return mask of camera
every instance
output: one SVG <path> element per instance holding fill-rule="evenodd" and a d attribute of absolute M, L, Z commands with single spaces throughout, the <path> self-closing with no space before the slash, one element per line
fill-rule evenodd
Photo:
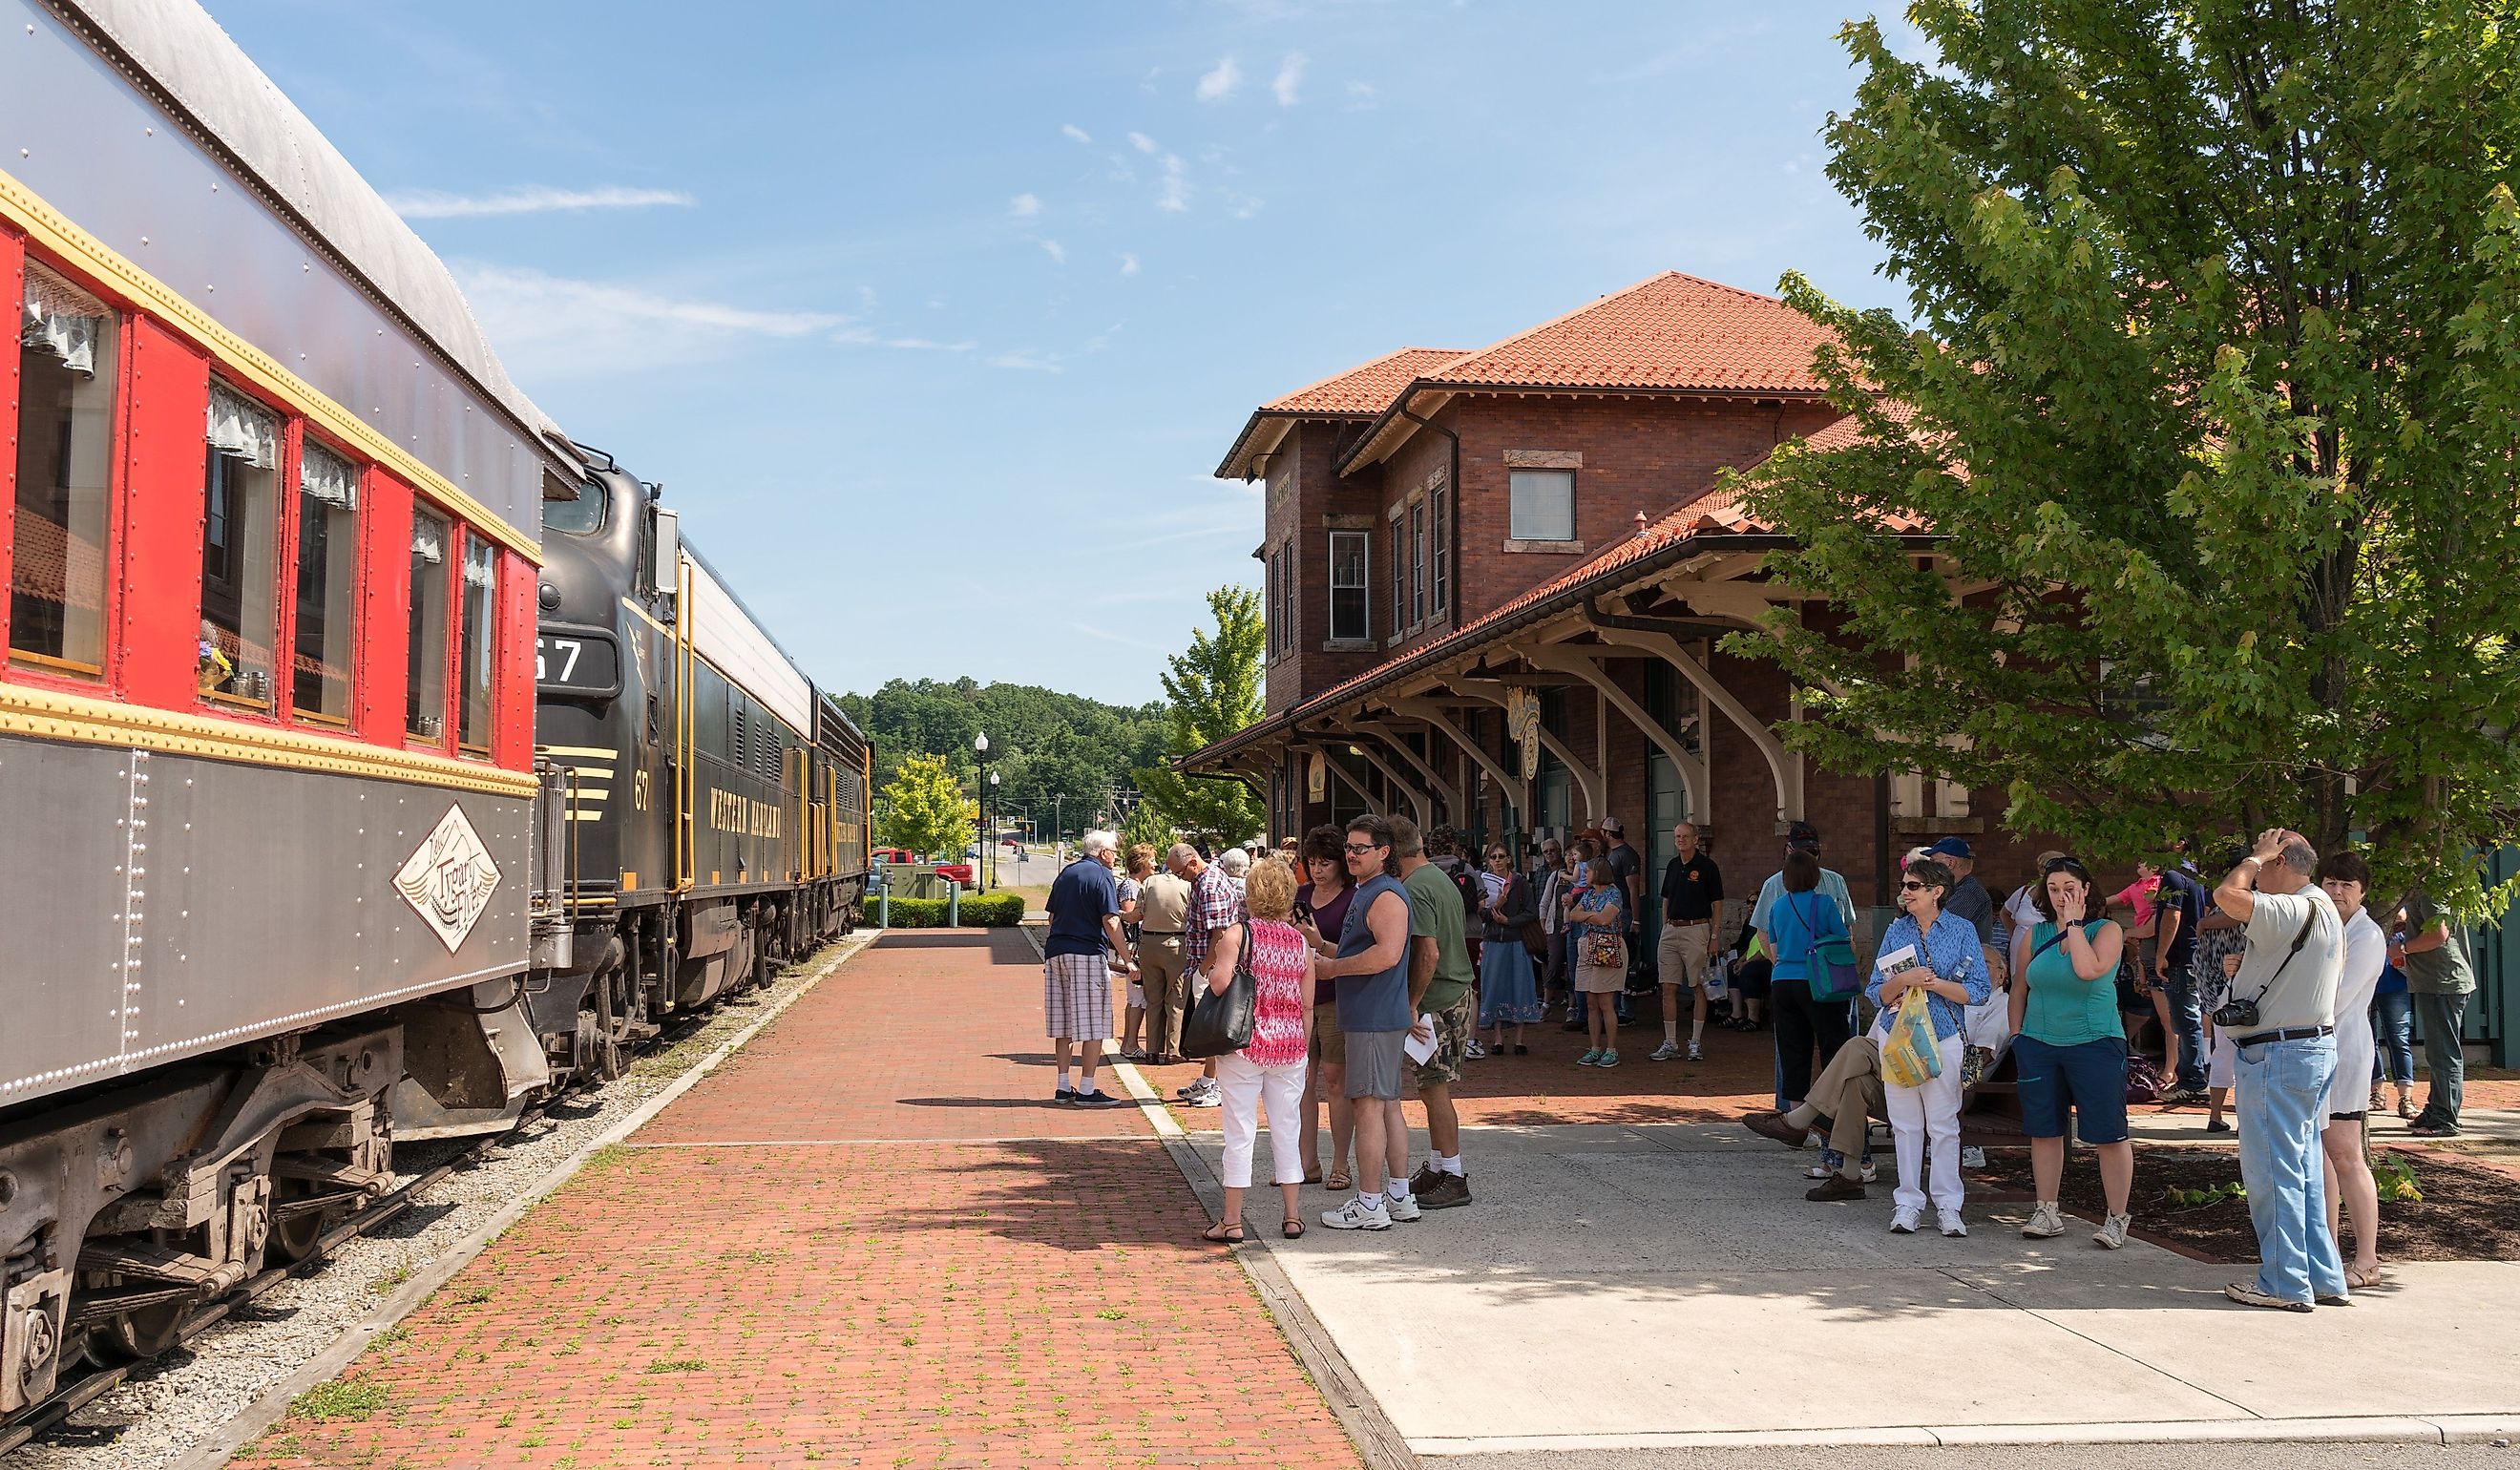
<path fill-rule="evenodd" d="M 2234 1031 L 2256 1027 L 2260 1019 L 2259 1005 L 2255 999 L 2233 998 L 2212 1012 L 2212 1020 L 2219 1030 Z"/>

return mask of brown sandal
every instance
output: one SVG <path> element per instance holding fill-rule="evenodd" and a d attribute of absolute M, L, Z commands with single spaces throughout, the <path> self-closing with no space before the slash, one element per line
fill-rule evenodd
<path fill-rule="evenodd" d="M 1333 1193 L 1345 1191 L 1353 1187 L 1353 1180 L 1348 1172 L 1342 1170 L 1329 1173 L 1322 1181 L 1326 1189 Z"/>
<path fill-rule="evenodd" d="M 1282 1235 L 1287 1239 L 1299 1239 L 1306 1233 L 1305 1224 L 1299 1218 L 1289 1217 L 1282 1223 Z"/>
<path fill-rule="evenodd" d="M 1245 1237 L 1242 1225 L 1238 1222 L 1219 1222 L 1200 1234 L 1202 1239 L 1212 1243 L 1231 1244 L 1242 1243 Z"/>

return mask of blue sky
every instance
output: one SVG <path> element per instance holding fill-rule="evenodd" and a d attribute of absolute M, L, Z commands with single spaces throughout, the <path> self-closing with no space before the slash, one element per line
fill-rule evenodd
<path fill-rule="evenodd" d="M 1202 617 L 1207 588 L 1257 579 L 1258 496 L 1210 472 L 1255 404 L 1402 344 L 1475 347 L 1669 267 L 1763 290 L 1796 267 L 1844 300 L 1899 305 L 1855 216 L 1827 185 L 1818 131 L 1855 80 L 1833 36 L 1846 5 L 1300 3 L 677 5 L 533 0 L 207 0 L 214 15 L 451 265 L 518 382 L 574 435 L 664 485 L 686 528 L 819 683 L 864 691 L 896 675 L 1031 682 L 1129 703 L 1160 697 L 1157 672 Z"/>

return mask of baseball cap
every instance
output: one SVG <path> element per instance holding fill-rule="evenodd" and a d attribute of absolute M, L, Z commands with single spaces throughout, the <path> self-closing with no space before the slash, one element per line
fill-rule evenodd
<path fill-rule="evenodd" d="M 1821 839 L 1817 828 L 1808 822 L 1796 821 L 1789 824 L 1785 844 L 1789 850 L 1800 850 L 1817 851 L 1821 848 Z"/>
<path fill-rule="evenodd" d="M 1606 817 L 1601 819 L 1598 824 L 1602 831 L 1612 834 L 1624 834 L 1624 827 L 1622 822 L 1614 817 Z"/>
<path fill-rule="evenodd" d="M 1944 837 L 1925 849 L 1928 853 L 1937 856 L 1973 860 L 1972 850 L 1965 841 L 1958 837 Z"/>

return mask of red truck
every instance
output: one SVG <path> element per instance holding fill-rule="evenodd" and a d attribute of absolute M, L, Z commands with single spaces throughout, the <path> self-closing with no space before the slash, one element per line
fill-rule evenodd
<path fill-rule="evenodd" d="M 877 848 L 871 855 L 874 864 L 879 867 L 924 867 L 914 853 L 899 848 Z M 972 886 L 975 882 L 973 864 L 968 862 L 933 864 L 933 870 L 941 877 L 968 887 Z"/>

